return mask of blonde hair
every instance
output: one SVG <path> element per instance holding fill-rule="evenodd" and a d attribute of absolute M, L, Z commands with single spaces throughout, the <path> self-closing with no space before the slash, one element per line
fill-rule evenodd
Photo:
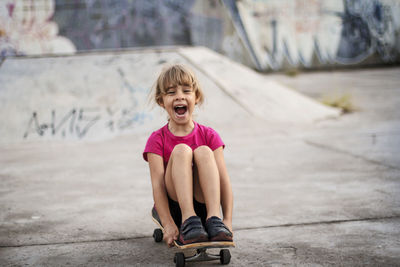
<path fill-rule="evenodd" d="M 166 94 L 167 90 L 170 86 L 184 85 L 191 86 L 194 92 L 196 97 L 196 101 L 198 104 L 202 104 L 204 100 L 204 95 L 196 76 L 192 70 L 186 66 L 179 64 L 175 64 L 165 67 L 159 76 L 153 88 L 154 92 L 155 90 L 153 98 L 158 105 L 161 105 L 163 102 L 162 96 Z"/>

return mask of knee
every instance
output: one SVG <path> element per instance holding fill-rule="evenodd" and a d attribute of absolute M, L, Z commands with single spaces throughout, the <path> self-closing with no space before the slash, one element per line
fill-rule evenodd
<path fill-rule="evenodd" d="M 185 144 L 177 144 L 172 151 L 171 156 L 176 157 L 191 158 L 193 157 L 193 153 L 192 148 Z"/>
<path fill-rule="evenodd" d="M 207 146 L 200 146 L 194 150 L 194 155 L 195 161 L 199 163 L 202 162 L 209 160 L 213 160 L 214 159 L 214 155 L 212 150 Z"/>

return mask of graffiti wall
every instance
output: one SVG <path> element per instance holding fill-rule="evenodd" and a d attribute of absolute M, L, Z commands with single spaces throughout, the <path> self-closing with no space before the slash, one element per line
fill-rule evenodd
<path fill-rule="evenodd" d="M 183 59 L 175 53 L 155 53 L 104 53 L 93 55 L 80 55 L 57 57 L 25 57 L 9 58 L 4 61 L 0 69 L 0 119 L 2 123 L 0 127 L 0 144 L 24 141 L 55 140 L 102 140 L 125 134 L 139 133 L 146 132 L 165 121 L 165 117 L 159 115 L 160 109 L 151 107 L 148 102 L 150 88 L 165 62 L 173 62 Z"/>
<path fill-rule="evenodd" d="M 314 67 L 385 63 L 399 62 L 400 48 L 400 1 L 394 0 L 249 0 L 236 2 L 238 7 L 245 30 L 248 35 L 253 49 L 260 65 L 261 69 L 277 69 L 295 67 Z"/>
<path fill-rule="evenodd" d="M 0 2 L 0 48 L 1 56 L 48 54 L 60 54 L 71 53 L 75 51 L 114 50 L 136 47 L 190 45 L 197 46 L 205 46 L 229 56 L 233 59 L 248 65 L 252 65 L 252 61 L 241 38 L 237 36 L 234 24 L 230 21 L 228 12 L 219 0 L 73 0 L 5 0 Z"/>
<path fill-rule="evenodd" d="M 58 34 L 59 29 L 57 23 L 51 20 L 54 15 L 55 9 L 55 5 L 54 0 L 37 0 L 33 1 L 21 0 L 2 0 L 0 4 L 0 55 L 3 57 L 13 55 L 35 55 L 65 53 L 72 53 L 76 51 L 74 44 L 67 38 L 63 37 Z"/>
<path fill-rule="evenodd" d="M 79 51 L 118 49 L 137 47 L 183 45 L 206 46 L 235 60 L 261 71 L 276 70 L 288 68 L 315 68 L 337 66 L 398 63 L 400 59 L 400 1 L 396 0 L 185 0 L 5 0 L 0 2 L 0 50 L 1 56 L 72 53 Z"/>
<path fill-rule="evenodd" d="M 252 61 L 248 55 L 248 51 L 243 44 L 242 39 L 237 36 L 237 32 L 229 17 L 229 13 L 219 0 L 103 0 L 56 0 L 56 8 L 54 20 L 60 26 L 60 34 L 70 39 L 80 51 L 123 48 L 157 46 L 172 46 L 181 45 L 204 46 L 228 55 L 233 59 L 251 65 Z"/>

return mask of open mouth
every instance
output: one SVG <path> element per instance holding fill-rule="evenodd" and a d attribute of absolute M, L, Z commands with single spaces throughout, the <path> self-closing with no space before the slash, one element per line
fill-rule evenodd
<path fill-rule="evenodd" d="M 183 105 L 178 105 L 174 107 L 175 112 L 178 116 L 182 116 L 186 113 L 187 109 L 187 106 Z"/>

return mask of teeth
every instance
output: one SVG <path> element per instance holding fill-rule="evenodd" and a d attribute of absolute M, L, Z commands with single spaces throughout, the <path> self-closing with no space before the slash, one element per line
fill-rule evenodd
<path fill-rule="evenodd" d="M 186 106 L 175 106 L 174 108 L 175 110 L 181 108 L 186 108 Z"/>
<path fill-rule="evenodd" d="M 174 107 L 175 113 L 176 111 L 176 116 L 180 118 L 181 117 L 185 116 L 185 115 L 187 111 L 187 106 L 185 105 L 178 105 Z"/>

